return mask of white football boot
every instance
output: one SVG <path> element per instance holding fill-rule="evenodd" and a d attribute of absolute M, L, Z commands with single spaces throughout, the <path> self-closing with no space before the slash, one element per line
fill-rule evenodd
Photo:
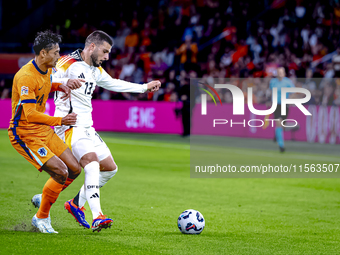
<path fill-rule="evenodd" d="M 37 208 L 39 209 L 40 207 L 41 202 L 42 198 L 42 194 L 37 194 L 36 196 L 35 194 L 31 200 L 32 204 Z M 50 212 L 49 215 L 47 219 L 48 219 L 50 224 L 51 224 Z"/>
<path fill-rule="evenodd" d="M 34 215 L 32 219 L 32 226 L 38 228 L 41 233 L 59 233 L 53 229 L 48 218 L 46 218 L 40 219 L 35 216 L 37 215 Z"/>

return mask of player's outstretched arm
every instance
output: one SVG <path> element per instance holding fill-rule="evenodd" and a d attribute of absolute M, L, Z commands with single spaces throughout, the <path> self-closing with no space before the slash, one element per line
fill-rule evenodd
<path fill-rule="evenodd" d="M 148 83 L 147 84 L 147 91 L 153 92 L 158 91 L 161 85 L 161 82 L 157 80 L 158 81 L 152 81 Z"/>
<path fill-rule="evenodd" d="M 144 93 L 147 91 L 157 91 L 161 85 L 160 81 L 152 81 L 146 84 L 140 84 L 129 82 L 122 80 L 113 78 L 103 69 L 101 69 L 101 74 L 97 80 L 97 85 L 105 89 L 112 91 L 119 92 L 140 93 Z"/>

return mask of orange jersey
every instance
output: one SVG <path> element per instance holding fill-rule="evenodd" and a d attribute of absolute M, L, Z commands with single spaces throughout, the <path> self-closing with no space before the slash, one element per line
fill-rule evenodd
<path fill-rule="evenodd" d="M 67 149 L 67 145 L 58 137 L 50 127 L 51 126 L 61 125 L 61 117 L 51 117 L 45 114 L 45 106 L 49 93 L 59 89 L 59 84 L 51 84 L 51 78 L 52 68 L 44 72 L 38 68 L 34 60 L 32 60 L 18 71 L 14 78 L 12 92 L 12 116 L 8 132 L 11 144 L 23 157 L 41 171 L 41 167 L 51 158 L 55 155 L 59 156 Z"/>
<path fill-rule="evenodd" d="M 52 117 L 44 114 L 45 110 L 45 105 L 49 95 L 49 93 L 57 90 L 59 84 L 52 84 L 52 69 L 49 69 L 45 72 L 41 71 L 33 59 L 17 72 L 14 78 L 12 90 L 12 117 L 10 121 L 10 129 L 15 129 L 19 132 L 17 133 L 42 135 L 51 130 L 49 126 L 61 125 L 61 117 Z"/>

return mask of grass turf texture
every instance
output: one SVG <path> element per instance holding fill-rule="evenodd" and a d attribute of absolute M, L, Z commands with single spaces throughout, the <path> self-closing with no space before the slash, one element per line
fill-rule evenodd
<path fill-rule="evenodd" d="M 76 194 L 84 179 L 84 173 L 62 193 L 51 209 L 52 225 L 60 234 L 50 235 L 35 232 L 30 223 L 36 210 L 30 202 L 31 197 L 40 192 L 48 177 L 47 173 L 40 173 L 15 151 L 10 144 L 5 130 L 0 130 L 0 166 L 1 170 L 0 187 L 1 196 L 0 203 L 0 254 L 115 254 L 245 254 L 339 254 L 340 224 L 340 179 L 334 179 L 215 179 L 190 179 L 189 140 L 176 136 L 100 133 L 111 150 L 119 167 L 117 175 L 105 186 L 101 189 L 101 201 L 103 212 L 115 220 L 111 229 L 105 229 L 98 233 L 79 227 L 71 215 L 63 209 L 64 202 Z M 186 209 L 196 209 L 202 213 L 206 221 L 206 226 L 201 235 L 182 235 L 177 228 L 177 216 Z M 228 152 L 234 163 L 244 164 L 262 160 L 255 148 L 244 148 L 242 144 L 230 139 L 237 149 Z M 310 154 L 305 152 L 313 145 L 305 143 L 288 143 L 285 157 L 294 156 L 299 163 L 311 163 L 310 158 L 315 156 L 315 150 Z M 266 148 L 272 146 L 272 141 L 255 140 L 246 139 L 247 146 Z M 281 158 L 281 154 L 270 151 L 272 158 Z M 91 222 L 91 213 L 87 206 L 86 219 Z M 319 158 L 324 156 L 325 149 L 319 149 Z M 244 156 L 239 153 L 240 148 L 244 151 Z M 339 147 L 330 147 L 332 152 Z"/>

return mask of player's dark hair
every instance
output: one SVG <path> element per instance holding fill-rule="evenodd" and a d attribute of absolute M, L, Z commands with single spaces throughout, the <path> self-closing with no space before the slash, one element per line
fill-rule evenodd
<path fill-rule="evenodd" d="M 86 38 L 85 43 L 85 47 L 89 46 L 92 43 L 96 44 L 94 45 L 99 45 L 103 43 L 104 41 L 113 46 L 113 41 L 111 37 L 106 33 L 100 30 L 97 30 L 93 32 Z"/>
<path fill-rule="evenodd" d="M 54 33 L 52 31 L 48 30 L 42 32 L 38 32 L 36 37 L 35 38 L 33 46 L 33 49 L 35 53 L 35 55 L 39 55 L 41 50 L 44 49 L 48 52 L 50 50 L 57 44 L 58 44 L 61 42 L 62 36 Z"/>

